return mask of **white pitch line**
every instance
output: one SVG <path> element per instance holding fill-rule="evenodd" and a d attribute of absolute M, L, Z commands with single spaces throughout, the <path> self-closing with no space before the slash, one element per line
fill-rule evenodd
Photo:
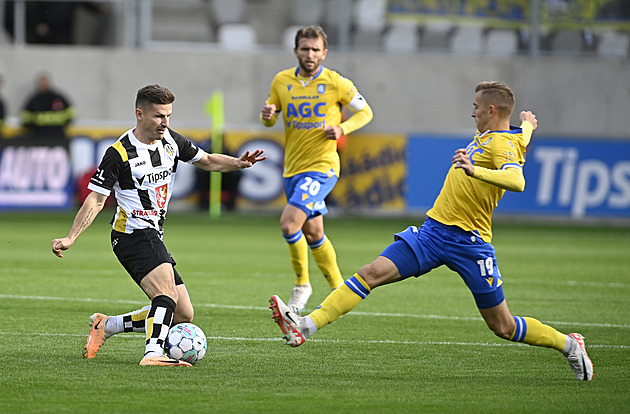
<path fill-rule="evenodd" d="M 330 339 L 326 340 L 318 339 L 309 339 L 308 342 L 325 343 L 345 343 L 354 344 L 358 343 L 371 344 L 413 345 L 422 346 L 451 346 L 494 347 L 529 346 L 525 344 L 511 342 L 497 343 L 477 342 L 479 343 L 467 342 L 437 341 L 407 341 L 385 340 L 344 340 Z M 234 337 L 212 336 L 207 336 L 207 340 L 228 341 L 270 342 L 280 342 L 284 339 L 266 337 L 262 338 Z M 50 333 L 25 332 L 6 332 L 0 331 L 0 335 L 31 335 L 57 337 L 85 337 L 85 334 Z M 630 345 L 588 344 L 588 348 L 630 349 Z M 136 333 L 127 333 L 122 335 L 117 335 L 118 338 L 135 339 L 144 339 L 144 335 Z"/>
<path fill-rule="evenodd" d="M 517 284 L 540 285 L 551 285 L 576 287 L 602 288 L 607 289 L 611 288 L 616 289 L 630 289 L 630 283 L 616 282 L 600 282 L 586 281 L 542 279 L 520 278 L 508 278 L 505 282 Z M 68 268 L 64 268 L 63 274 L 100 275 L 111 275 L 120 274 L 124 276 L 127 274 L 121 269 Z M 9 273 L 32 273 L 34 269 L 19 267 L 10 267 L 4 269 Z M 248 276 L 255 277 L 285 277 L 289 275 L 278 273 L 262 273 L 249 273 Z M 211 273 L 205 272 L 185 272 L 185 275 L 207 277 Z M 213 272 L 212 275 L 225 276 L 229 276 L 229 273 L 221 272 Z"/>
<path fill-rule="evenodd" d="M 111 303 L 130 304 L 136 306 L 145 306 L 149 301 L 129 300 L 120 300 L 85 298 L 70 298 L 46 296 L 6 295 L 0 295 L 0 299 L 35 300 L 67 301 L 76 302 L 103 303 Z M 482 317 L 448 316 L 442 315 L 420 314 L 387 313 L 375 312 L 367 312 L 353 311 L 350 315 L 376 317 L 405 318 L 448 320 L 482 321 Z M 630 324 L 591 323 L 583 322 L 543 321 L 542 322 L 554 325 L 582 327 L 612 328 L 617 329 L 630 329 Z M 258 311 L 268 311 L 268 307 L 263 307 L 240 305 L 227 305 L 204 303 L 195 303 L 194 307 L 205 307 L 221 309 L 253 310 Z"/>

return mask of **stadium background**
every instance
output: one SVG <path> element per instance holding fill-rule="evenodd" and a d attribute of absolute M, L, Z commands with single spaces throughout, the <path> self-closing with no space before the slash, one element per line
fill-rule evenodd
<path fill-rule="evenodd" d="M 29 44 L 17 24 L 12 33 L 4 31 L 0 44 L 0 72 L 5 80 L 0 94 L 9 108 L 0 157 L 0 208 L 11 210 L 38 208 L 75 209 L 81 180 L 94 169 L 105 147 L 134 123 L 132 102 L 139 87 L 152 83 L 164 84 L 177 94 L 171 127 L 205 145 L 210 138 L 213 121 L 206 112 L 206 103 L 216 90 L 224 92 L 224 151 L 234 153 L 258 145 L 267 151 L 271 160 L 245 172 L 239 184 L 238 209 L 269 210 L 281 208 L 282 126 L 266 129 L 259 124 L 258 115 L 275 72 L 295 64 L 291 39 L 300 24 L 321 23 L 330 35 L 329 54 L 324 64 L 353 79 L 374 110 L 374 120 L 358 133 L 349 136 L 342 152 L 342 177 L 331 199 L 338 211 L 349 213 L 420 212 L 429 208 L 438 191 L 454 148 L 465 146 L 472 134 L 471 101 L 473 85 L 482 80 L 505 80 L 516 92 L 518 110 L 533 109 L 541 122 L 529 152 L 525 173 L 528 184 L 525 193 L 507 195 L 496 213 L 573 219 L 630 219 L 630 137 L 625 123 L 630 105 L 629 37 L 630 21 L 622 1 L 406 1 L 360 0 L 280 1 L 276 0 L 220 1 L 187 0 L 179 1 L 97 1 L 101 14 L 91 14 L 76 8 L 72 45 Z M 54 86 L 69 96 L 78 112 L 67 143 L 27 146 L 20 143 L 19 112 L 37 72 L 50 72 Z M 181 168 L 174 208 L 194 208 L 199 205 L 199 177 L 192 169 Z M 22 2 L 15 2 L 14 16 L 17 23 Z"/>

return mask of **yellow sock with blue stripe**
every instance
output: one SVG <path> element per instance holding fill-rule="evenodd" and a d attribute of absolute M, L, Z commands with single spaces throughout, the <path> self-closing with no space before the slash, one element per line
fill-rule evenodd
<path fill-rule="evenodd" d="M 562 352 L 565 348 L 567 340 L 566 335 L 558 331 L 552 327 L 530 317 L 513 316 L 516 323 L 514 332 L 509 340 L 516 342 L 522 342 L 534 346 L 553 348 Z"/>
<path fill-rule="evenodd" d="M 356 272 L 353 277 L 347 280 L 340 286 L 329 294 L 317 309 L 308 315 L 318 329 L 334 321 L 353 309 L 370 293 L 370 289 L 367 284 Z"/>
<path fill-rule="evenodd" d="M 295 275 L 295 283 L 301 285 L 309 283 L 308 258 L 308 245 L 301 229 L 299 231 L 291 235 L 283 235 L 283 236 L 288 244 L 291 262 Z"/>
<path fill-rule="evenodd" d="M 332 244 L 325 234 L 320 240 L 314 243 L 309 243 L 315 261 L 321 271 L 332 289 L 335 289 L 343 283 L 343 278 L 337 264 L 337 258 L 335 250 Z"/>

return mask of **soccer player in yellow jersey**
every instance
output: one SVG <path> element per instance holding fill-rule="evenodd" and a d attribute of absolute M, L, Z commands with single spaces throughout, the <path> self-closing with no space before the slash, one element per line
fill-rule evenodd
<path fill-rule="evenodd" d="M 526 187 L 522 169 L 525 159 L 525 152 L 533 131 L 537 126 L 536 116 L 529 111 L 520 112 L 520 128 L 511 127 L 509 121 L 514 105 L 513 93 L 507 85 L 501 82 L 481 82 L 476 86 L 472 116 L 476 120 L 477 132 L 467 148 L 456 149 L 442 189 L 422 226 L 418 228 L 413 226 L 395 235 L 395 241 L 386 248 L 376 260 L 364 266 L 341 286 L 330 294 L 315 311 L 304 317 L 293 313 L 275 294 L 270 301 L 273 317 L 284 333 L 287 345 L 299 346 L 315 332 L 354 308 L 376 287 L 403 280 L 411 276 L 418 277 L 439 266 L 446 265 L 460 275 L 472 293 L 479 311 L 489 328 L 498 336 L 507 340 L 556 349 L 565 355 L 578 380 L 592 380 L 593 366 L 586 352 L 583 337 L 577 333 L 565 334 L 531 317 L 513 316 L 509 311 L 502 288 L 502 277 L 497 266 L 494 249 L 492 245 L 491 215 L 499 200 L 506 190 L 521 192 Z"/>
<path fill-rule="evenodd" d="M 288 245 L 293 269 L 295 273 L 295 283 L 288 306 L 298 313 L 304 308 L 312 292 L 309 275 L 308 262 L 309 247 L 318 266 L 332 290 L 341 285 L 343 280 L 337 264 L 336 253 L 332 244 L 325 234 L 323 216 L 328 212 L 325 199 L 334 187 L 339 176 L 340 164 L 336 140 L 366 125 L 373 118 L 372 110 L 352 82 L 333 71 L 321 65 L 327 54 L 327 36 L 320 26 L 307 26 L 297 31 L 294 51 L 299 66 L 279 72 L 273 79 L 269 96 L 262 109 L 260 117 L 263 125 L 270 127 L 274 125 L 282 111 L 285 130 L 284 185 L 287 202 L 280 219 L 281 230 Z M 350 118 L 342 122 L 342 108 L 346 108 L 353 114 Z"/>

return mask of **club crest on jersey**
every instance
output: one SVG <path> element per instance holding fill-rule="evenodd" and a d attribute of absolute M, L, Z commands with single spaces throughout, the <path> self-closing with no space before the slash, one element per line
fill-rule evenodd
<path fill-rule="evenodd" d="M 317 88 L 317 92 L 320 94 L 322 94 L 324 93 L 326 89 L 326 85 L 324 84 L 318 84 Z"/>
<path fill-rule="evenodd" d="M 173 159 L 175 154 L 175 151 L 172 145 L 170 144 L 165 144 L 164 147 L 166 154 L 170 157 L 168 158 Z"/>
<path fill-rule="evenodd" d="M 166 204 L 167 198 L 168 184 L 165 184 L 156 188 L 155 187 L 155 191 L 156 201 L 159 208 L 164 208 Z"/>

